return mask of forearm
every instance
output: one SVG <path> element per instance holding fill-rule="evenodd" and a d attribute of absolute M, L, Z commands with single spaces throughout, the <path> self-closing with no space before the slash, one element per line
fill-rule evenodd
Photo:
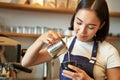
<path fill-rule="evenodd" d="M 27 49 L 27 50 L 23 58 L 21 63 L 22 63 L 23 66 L 28 66 L 32 65 L 33 62 L 34 64 L 37 58 L 38 56 L 39 58 L 39 52 L 42 48 L 42 47 L 44 44 L 40 37 Z"/>
<path fill-rule="evenodd" d="M 22 65 L 25 66 L 29 66 L 34 65 L 48 61 L 52 59 L 52 58 L 48 53 L 46 49 L 42 49 L 42 48 L 44 44 L 48 44 L 49 45 L 54 43 L 61 37 L 63 36 L 60 36 L 60 34 L 56 32 L 51 30 L 52 31 L 49 31 L 41 35 L 28 49 L 24 57 L 23 56 Z"/>
<path fill-rule="evenodd" d="M 120 80 L 120 67 L 117 67 L 113 68 L 107 69 L 107 80 Z M 112 75 L 116 74 L 115 75 L 115 76 Z"/>

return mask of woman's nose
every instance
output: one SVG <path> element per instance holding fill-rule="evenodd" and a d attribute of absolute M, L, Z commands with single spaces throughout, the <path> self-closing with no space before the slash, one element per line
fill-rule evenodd
<path fill-rule="evenodd" d="M 80 26 L 79 25 L 79 29 L 80 33 L 85 34 L 87 31 L 86 26 L 84 25 Z"/>

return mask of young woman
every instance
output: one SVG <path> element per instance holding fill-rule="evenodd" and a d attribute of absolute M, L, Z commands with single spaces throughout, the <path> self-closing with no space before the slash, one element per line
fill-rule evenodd
<path fill-rule="evenodd" d="M 71 21 L 71 25 L 69 28 L 70 30 L 74 30 L 75 31 L 75 35 L 71 37 L 68 38 L 66 37 L 63 39 L 69 49 L 71 60 L 73 60 L 77 61 L 77 66 L 68 65 L 69 68 L 73 70 L 74 70 L 74 72 L 67 70 L 63 70 L 60 66 L 60 80 L 106 80 L 104 79 L 111 80 L 120 80 L 120 57 L 117 50 L 112 45 L 105 41 L 106 38 L 108 34 L 109 28 L 109 13 L 107 4 L 105 0 L 81 0 L 77 7 L 75 12 L 73 16 Z M 64 37 L 60 33 L 53 31 L 48 31 L 40 36 L 28 49 L 22 61 L 22 65 L 26 67 L 35 65 L 40 64 L 44 62 L 49 61 L 52 59 L 53 59 L 49 54 L 46 47 L 43 50 L 42 46 L 45 44 L 49 44 L 47 45 L 53 44 L 59 39 Z M 65 53 L 59 56 L 60 63 L 67 61 L 68 56 L 67 58 L 68 53 Z"/>

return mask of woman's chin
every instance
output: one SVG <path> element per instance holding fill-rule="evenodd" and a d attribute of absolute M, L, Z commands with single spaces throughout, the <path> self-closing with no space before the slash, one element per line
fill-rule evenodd
<path fill-rule="evenodd" d="M 77 39 L 83 42 L 84 42 L 88 41 L 84 38 L 79 38 Z"/>
<path fill-rule="evenodd" d="M 84 37 L 80 38 L 82 37 L 78 37 L 77 39 L 83 42 L 90 42 L 92 40 L 90 40 L 86 37 L 82 38 Z"/>

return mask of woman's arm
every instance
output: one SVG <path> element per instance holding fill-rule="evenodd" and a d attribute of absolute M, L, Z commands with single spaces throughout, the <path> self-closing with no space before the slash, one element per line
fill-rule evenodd
<path fill-rule="evenodd" d="M 120 67 L 115 67 L 117 68 L 113 68 L 107 69 L 107 80 L 120 80 Z"/>
<path fill-rule="evenodd" d="M 58 39 L 63 37 L 60 33 L 53 31 L 49 31 L 45 33 L 40 36 L 27 50 L 22 60 L 21 64 L 26 67 L 32 66 L 35 65 L 48 61 L 50 61 L 52 58 L 48 53 L 46 48 L 42 49 L 43 45 L 46 44 L 51 45 L 49 44 L 54 44 Z"/>

